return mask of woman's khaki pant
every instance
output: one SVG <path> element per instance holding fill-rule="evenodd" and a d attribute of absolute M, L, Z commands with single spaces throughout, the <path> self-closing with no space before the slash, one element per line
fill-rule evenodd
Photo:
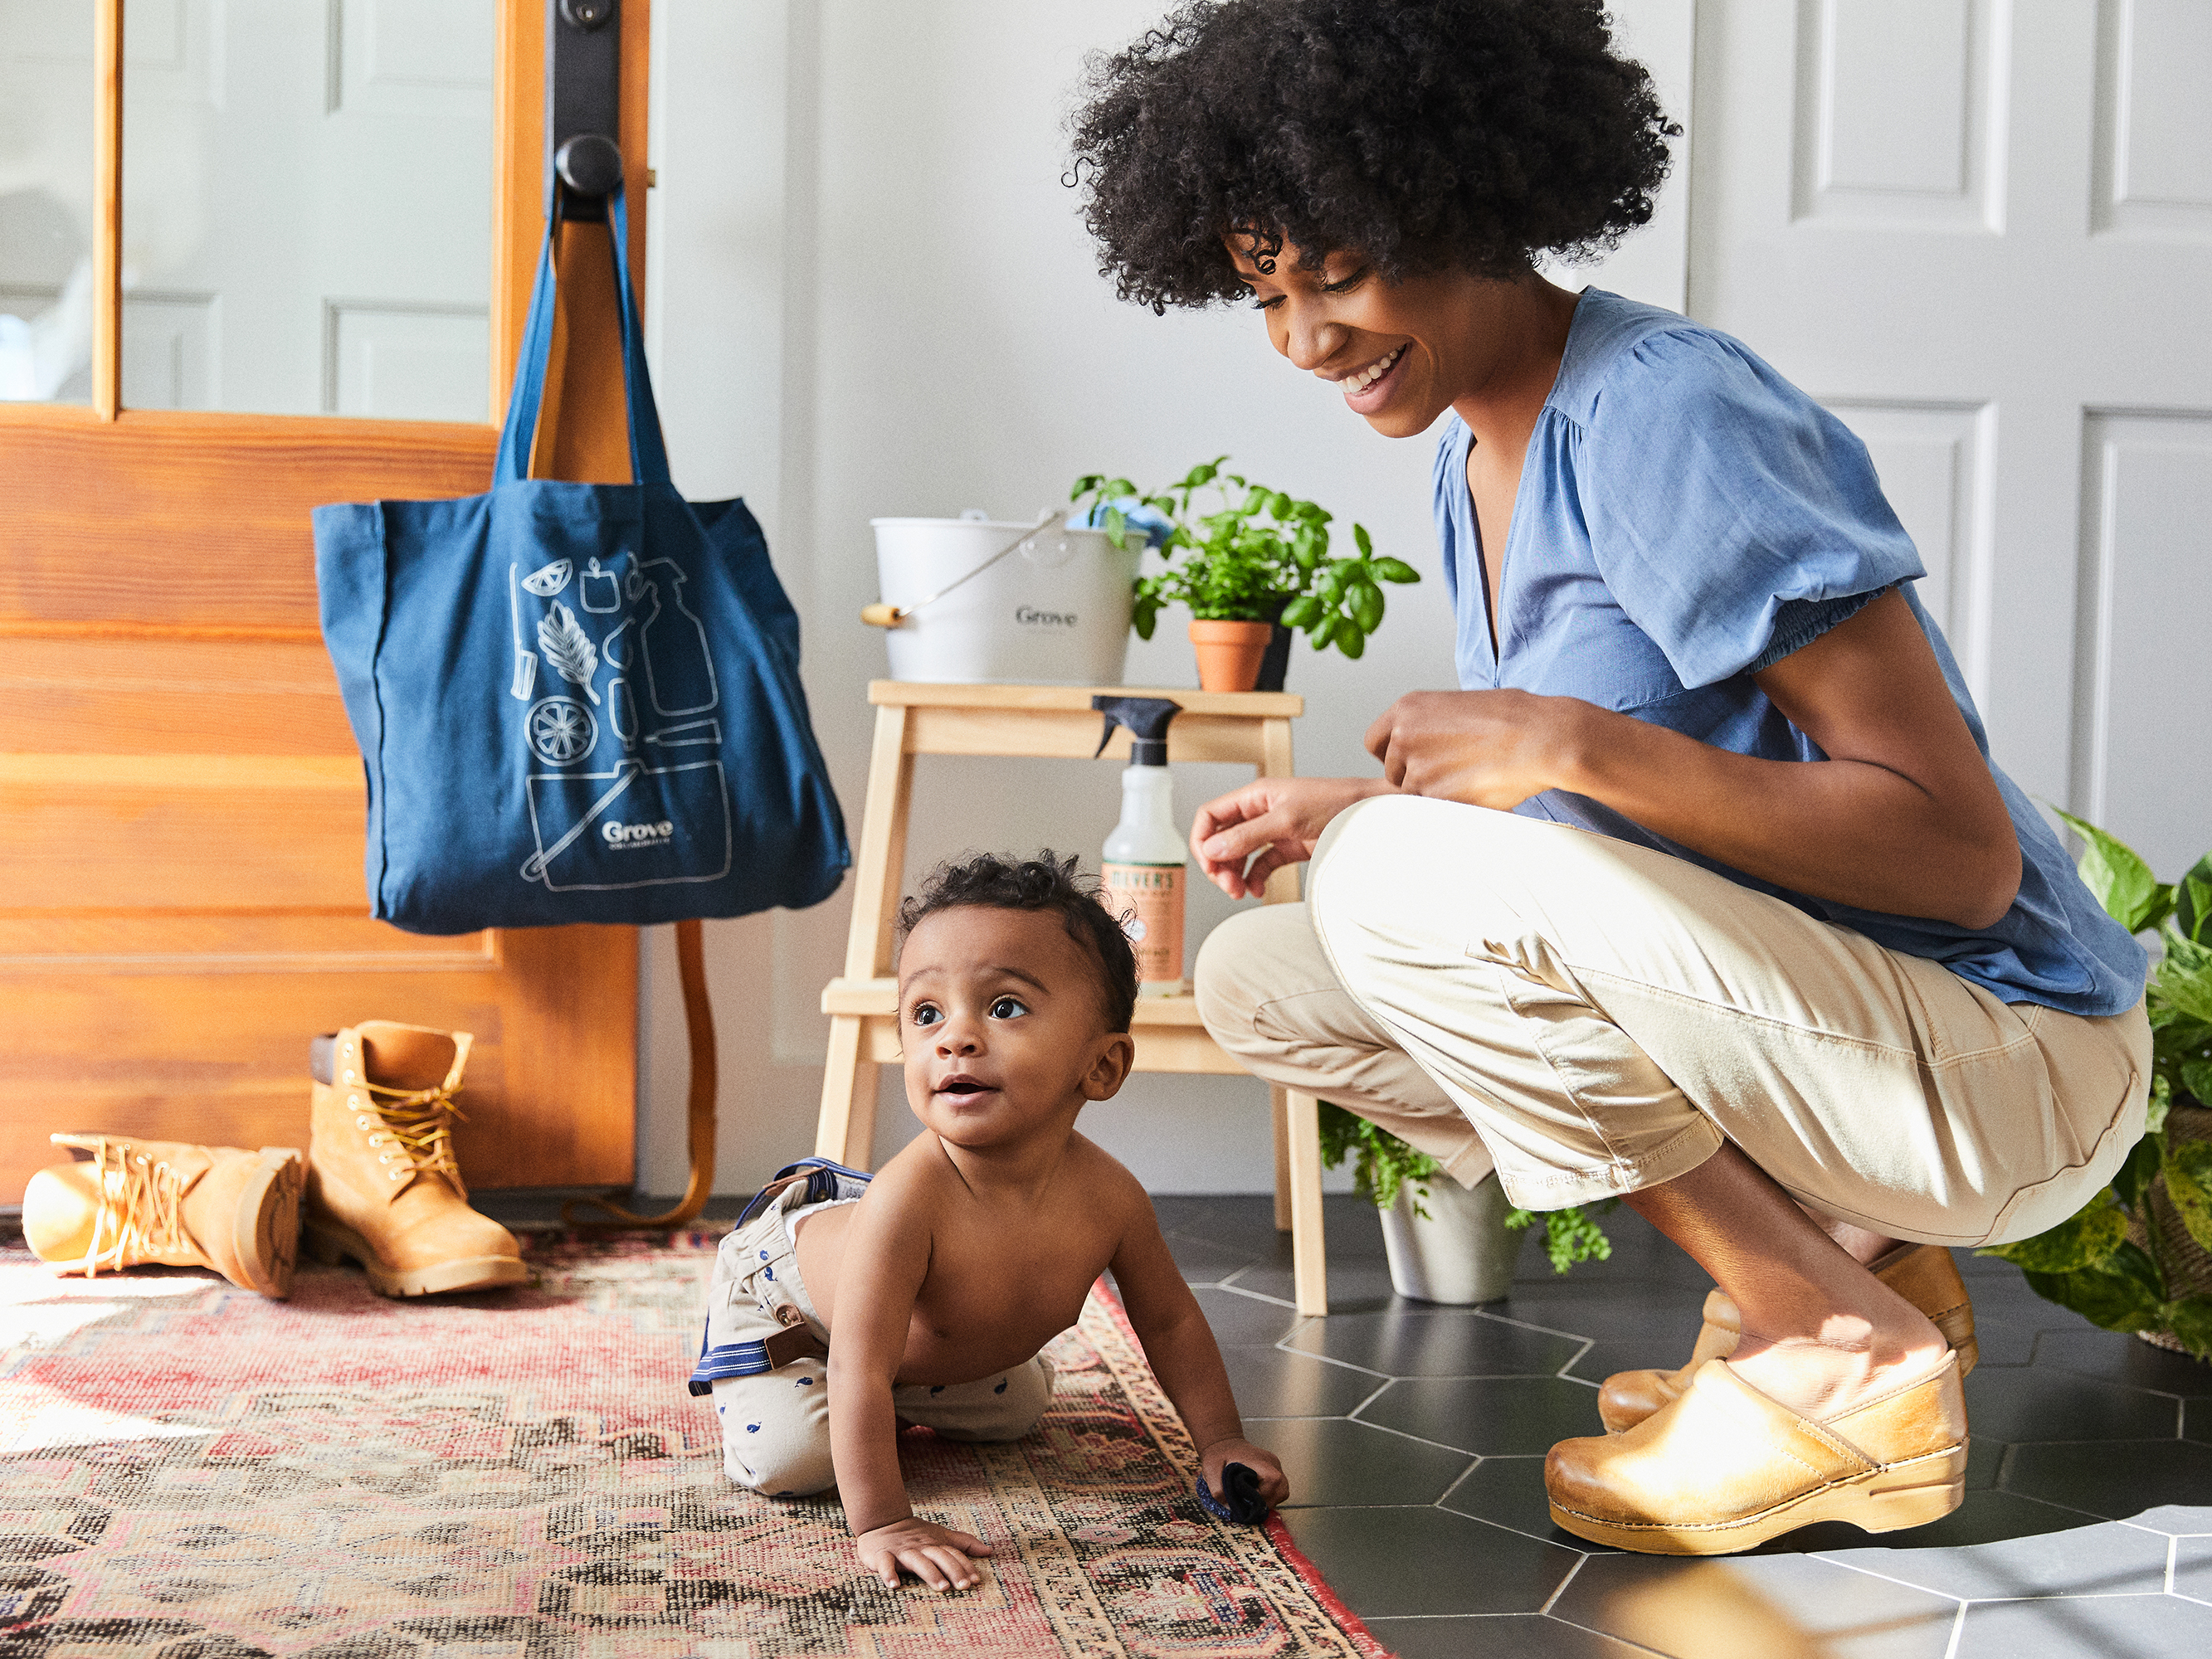
<path fill-rule="evenodd" d="M 2142 1009 L 2097 1018 L 2004 1001 L 1930 961 L 1899 953 L 1679 859 L 1577 830 L 1453 803 L 1399 795 L 1363 802 L 1336 818 L 1316 850 L 1304 905 L 1257 908 L 1215 929 L 1196 963 L 1198 1008 L 1214 1036 L 1258 1076 L 1334 1101 L 1397 1133 L 1471 1187 L 1494 1166 L 1514 1201 L 1540 1211 L 1634 1191 L 1689 1172 L 1729 1139 L 1794 1195 L 1826 1212 L 1897 1238 L 1956 1246 L 2007 1242 L 2035 1235 L 2078 1210 L 2110 1177 L 2142 1133 L 2149 1074 L 2148 1025 Z"/>

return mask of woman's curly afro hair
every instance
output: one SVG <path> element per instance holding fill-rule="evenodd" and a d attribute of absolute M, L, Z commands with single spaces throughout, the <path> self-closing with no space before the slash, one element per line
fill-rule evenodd
<path fill-rule="evenodd" d="M 1188 0 L 1123 52 L 1088 60 L 1088 100 L 1075 115 L 1070 183 L 1083 191 L 1085 218 L 1121 296 L 1163 311 L 1244 295 L 1221 239 L 1233 229 L 1264 271 L 1287 242 L 1312 269 L 1331 250 L 1355 250 L 1388 282 L 1449 269 L 1510 279 L 1547 250 L 1576 258 L 1600 252 L 1650 219 L 1678 126 L 1668 121 L 1644 69 L 1613 52 L 1609 19 L 1599 0 Z"/>

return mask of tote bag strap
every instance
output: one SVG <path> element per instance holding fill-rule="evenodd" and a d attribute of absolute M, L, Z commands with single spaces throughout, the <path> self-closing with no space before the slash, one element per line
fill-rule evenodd
<path fill-rule="evenodd" d="M 526 478 L 537 428 L 552 339 L 556 286 L 553 253 L 562 217 L 557 194 L 555 208 L 548 223 L 494 475 L 495 487 Z M 608 198 L 609 227 L 617 300 L 633 479 L 639 483 L 669 483 L 670 471 L 642 343 L 641 332 L 627 255 L 627 214 L 623 193 L 619 185 Z"/>

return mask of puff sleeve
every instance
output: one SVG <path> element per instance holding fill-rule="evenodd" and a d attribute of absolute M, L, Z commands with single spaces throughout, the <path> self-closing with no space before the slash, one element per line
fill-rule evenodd
<path fill-rule="evenodd" d="M 1685 687 L 1701 687 L 1771 664 L 1852 613 L 1885 587 L 1925 574 L 1919 556 L 1883 495 L 1864 445 L 1838 420 L 1735 342 L 1701 330 L 1653 334 L 1637 343 L 1600 391 L 1584 421 L 1577 481 L 1595 561 L 1616 603 L 1661 649 Z"/>

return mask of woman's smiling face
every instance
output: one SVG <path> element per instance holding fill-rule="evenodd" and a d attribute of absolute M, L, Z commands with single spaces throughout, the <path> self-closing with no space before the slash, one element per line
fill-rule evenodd
<path fill-rule="evenodd" d="M 1511 337 L 1499 325 L 1515 284 L 1449 270 L 1388 283 L 1356 252 L 1332 251 L 1315 270 L 1300 265 L 1300 250 L 1285 243 L 1273 257 L 1255 258 L 1247 235 L 1231 235 L 1224 240 L 1240 276 L 1250 287 L 1275 349 L 1297 366 L 1340 386 L 1347 406 L 1386 437 L 1408 437 L 1425 430 L 1451 404 L 1480 392 L 1497 371 Z"/>

